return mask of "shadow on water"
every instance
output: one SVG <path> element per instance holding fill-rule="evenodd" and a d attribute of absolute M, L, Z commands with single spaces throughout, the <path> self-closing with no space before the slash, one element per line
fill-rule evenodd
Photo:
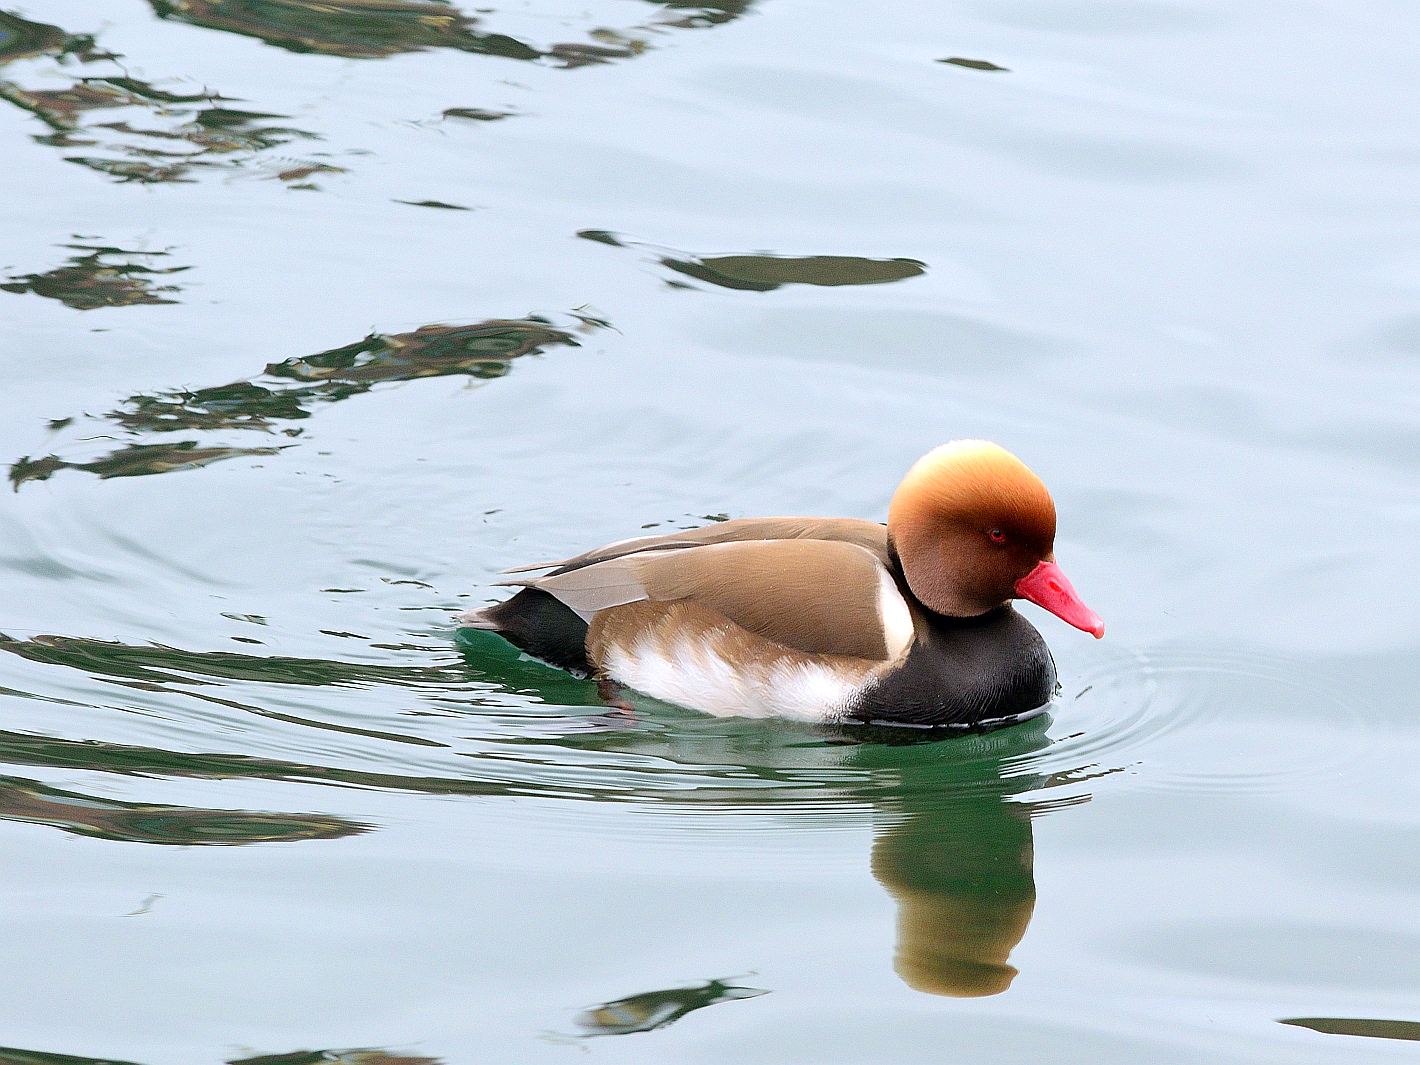
<path fill-rule="evenodd" d="M 297 1051 L 285 1054 L 264 1055 L 229 1060 L 226 1065 L 439 1065 L 441 1059 L 430 1057 L 405 1055 L 382 1049 L 352 1049 L 312 1051 Z M 136 1065 L 130 1062 L 36 1051 L 14 1048 L 0 1047 L 0 1065 Z"/>
<path fill-rule="evenodd" d="M 852 256 L 830 256 L 824 255 L 795 257 L 764 254 L 701 256 L 661 249 L 602 230 L 582 230 L 576 234 L 581 238 L 621 248 L 641 247 L 656 250 L 658 263 L 677 273 L 724 288 L 749 291 L 772 291 L 790 283 L 830 287 L 880 284 L 903 280 L 926 273 L 926 263 L 908 258 L 876 259 Z M 694 287 L 678 281 L 669 281 L 675 287 Z"/>
<path fill-rule="evenodd" d="M 346 732 L 382 742 L 378 763 L 389 768 L 421 749 L 418 769 L 406 772 L 306 763 L 227 752 L 197 753 L 0 731 L 0 763 L 135 776 L 253 778 L 447 795 L 526 796 L 586 802 L 616 802 L 724 821 L 727 815 L 746 814 L 801 826 L 869 819 L 877 826 L 870 868 L 898 906 L 896 970 L 907 985 L 924 992 L 960 997 L 999 994 L 1017 975 L 1008 958 L 1025 933 L 1035 904 L 1031 818 L 1090 799 L 1080 784 L 1113 771 L 1092 766 L 1049 774 L 1031 771 L 1036 756 L 1050 747 L 1048 716 L 997 733 L 944 739 L 913 731 L 710 718 L 643 700 L 634 716 L 606 711 L 595 686 L 530 660 L 493 635 L 461 629 L 463 656 L 426 666 L 397 666 L 189 651 L 54 636 L 0 640 L 0 649 L 38 664 L 73 670 L 125 692 L 124 706 L 147 691 L 165 716 L 174 714 L 174 696 L 285 726 Z M 351 725 L 352 713 L 330 709 L 338 693 L 388 687 L 417 697 L 433 710 L 399 716 L 401 730 Z M 323 688 L 309 716 L 271 710 L 265 703 L 291 707 L 291 688 Z M 618 999 L 631 1012 L 672 1011 L 671 999 Z M 387 711 L 378 712 L 371 725 L 390 725 Z"/>
<path fill-rule="evenodd" d="M 138 260 L 169 255 L 167 251 L 134 251 L 113 247 L 70 244 L 62 246 L 89 253 L 71 257 L 67 264 L 44 273 L 9 277 L 0 290 L 20 294 L 29 293 L 59 301 L 72 308 L 82 310 L 143 304 L 172 304 L 178 302 L 163 295 L 180 291 L 177 285 L 154 285 L 153 278 L 184 272 L 189 266 L 155 267 Z"/>
<path fill-rule="evenodd" d="M 648 49 L 651 37 L 666 30 L 711 27 L 731 21 L 746 12 L 753 0 L 648 0 L 666 11 L 665 17 L 621 31 L 597 27 L 589 31 L 590 42 L 555 43 L 542 48 L 507 34 L 485 30 L 482 19 L 468 15 L 445 0 L 149 0 L 157 16 L 207 28 L 248 36 L 293 52 L 370 59 L 436 48 L 572 68 L 631 58 Z M 493 8 L 479 9 L 479 15 L 497 14 Z"/>
<path fill-rule="evenodd" d="M 11 13 L 0 12 L 0 67 L 8 67 L 0 83 L 0 98 L 36 116 L 50 131 L 33 139 L 54 148 L 83 151 L 64 158 L 124 182 L 165 183 L 194 181 L 200 172 L 245 169 L 270 150 L 294 142 L 320 139 L 314 133 L 270 122 L 287 116 L 230 107 L 232 101 L 208 90 L 191 94 L 171 93 L 130 75 L 116 61 L 123 57 L 97 49 L 92 35 L 68 33 L 58 27 L 29 22 Z M 294 165 L 287 158 L 271 176 L 290 183 L 317 171 L 343 171 L 341 167 L 315 162 Z M 85 66 L 100 64 L 100 73 L 76 77 L 70 71 L 75 62 Z M 23 62 L 26 67 L 23 83 L 13 67 Z M 68 83 L 62 88 L 46 87 L 61 79 Z"/>
<path fill-rule="evenodd" d="M 305 421 L 321 406 L 367 393 L 379 384 L 455 374 L 488 381 L 508 374 L 512 361 L 555 345 L 579 346 L 573 334 L 539 317 L 514 320 L 491 320 L 465 326 L 427 325 L 408 333 L 392 335 L 373 334 L 353 344 L 312 355 L 270 364 L 258 378 L 207 388 L 135 395 L 99 419 L 137 436 L 183 432 L 275 431 L 279 426 L 286 437 L 298 437 L 304 430 L 287 424 Z M 53 454 L 35 459 L 25 455 L 10 466 L 9 478 L 16 491 L 25 482 L 45 480 L 61 469 L 85 470 L 104 478 L 151 475 L 198 467 L 230 457 L 276 454 L 282 447 L 208 446 L 194 439 L 175 442 L 137 443 L 92 459 L 65 459 Z M 605 326 L 604 320 L 574 315 L 583 332 Z M 90 419 L 73 427 L 73 436 L 91 436 Z"/>

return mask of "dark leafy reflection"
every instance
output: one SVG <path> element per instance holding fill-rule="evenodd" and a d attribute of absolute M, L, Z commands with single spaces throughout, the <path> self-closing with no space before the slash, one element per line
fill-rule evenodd
<path fill-rule="evenodd" d="M 1008 69 L 985 60 L 956 57 L 937 60 L 939 62 L 976 70 L 987 71 L 1009 72 Z"/>
<path fill-rule="evenodd" d="M 272 813 L 198 809 L 177 806 L 129 803 L 79 794 L 52 788 L 31 780 L 0 776 L 0 819 L 49 825 L 74 834 L 119 841 L 174 845 L 238 845 L 254 843 L 338 838 L 364 832 L 369 827 L 329 815 Z"/>
<path fill-rule="evenodd" d="M 413 201 L 401 200 L 395 200 L 397 202 L 412 206 L 447 210 L 466 211 L 472 210 L 471 208 L 461 205 L 447 203 L 442 201 L 430 200 Z"/>
<path fill-rule="evenodd" d="M 783 257 L 763 255 L 737 255 L 688 260 L 662 259 L 662 264 L 680 273 L 726 288 L 757 291 L 771 291 L 787 284 L 804 284 L 822 286 L 864 285 L 885 283 L 917 276 L 925 272 L 925 264 L 913 259 L 877 260 L 857 257 L 837 256 Z"/>
<path fill-rule="evenodd" d="M 466 119 L 484 122 L 498 121 L 513 116 L 517 112 L 509 111 L 498 111 L 489 109 L 466 107 L 455 107 L 446 109 L 442 113 L 443 117 L 448 118 Z"/>
<path fill-rule="evenodd" d="M 733 20 L 747 13 L 754 0 L 711 0 L 703 3 L 696 0 L 651 0 L 667 10 L 672 17 L 659 24 L 688 28 L 719 25 Z"/>
<path fill-rule="evenodd" d="M 317 159 L 282 160 L 263 166 L 273 148 L 319 139 L 318 134 L 284 124 L 285 115 L 233 107 L 237 102 L 214 91 L 176 93 L 130 75 L 117 61 L 123 57 L 97 49 L 94 38 L 0 11 L 0 67 L 7 67 L 7 76 L 0 79 L 0 98 L 31 113 L 49 128 L 34 139 L 50 146 L 75 152 L 63 158 L 128 184 L 195 182 L 203 173 L 253 169 L 294 189 L 318 189 L 311 176 L 344 172 L 347 168 Z M 741 16 L 750 6 L 749 0 L 649 0 L 665 17 L 621 31 L 600 27 L 589 30 L 587 41 L 537 46 L 483 27 L 481 21 L 443 0 L 149 0 L 159 17 L 258 39 L 297 52 L 370 59 L 436 47 L 570 68 L 630 58 L 645 52 L 656 35 L 669 30 L 715 26 Z M 466 107 L 449 109 L 445 115 L 488 121 L 511 114 Z M 75 76 L 74 64 L 106 63 L 94 74 Z"/>
<path fill-rule="evenodd" d="M 358 58 L 377 58 L 438 47 L 522 61 L 535 61 L 570 68 L 634 57 L 647 49 L 650 35 L 668 28 L 692 29 L 720 25 L 744 14 L 753 0 L 649 0 L 666 11 L 667 17 L 623 31 L 601 28 L 591 29 L 588 42 L 555 43 L 544 48 L 483 27 L 483 21 L 442 0 L 149 0 L 158 16 L 255 38 L 290 51 Z M 480 14 L 495 14 L 494 9 L 479 9 Z"/>
<path fill-rule="evenodd" d="M 204 27 L 250 36 L 294 52 L 326 54 L 355 58 L 375 58 L 439 47 L 526 60 L 538 58 L 541 52 L 505 35 L 476 32 L 477 20 L 438 0 L 262 0 L 150 0 L 157 15 Z"/>
<path fill-rule="evenodd" d="M 281 448 L 198 447 L 196 441 L 183 441 L 172 444 L 133 445 L 91 461 L 67 461 L 53 455 L 34 460 L 24 456 L 11 465 L 9 477 L 15 488 L 28 481 L 46 480 L 60 469 L 73 469 L 93 473 L 104 479 L 132 476 L 141 476 L 199 468 L 224 459 L 246 456 L 276 455 Z"/>
<path fill-rule="evenodd" d="M 101 418 L 135 436 L 192 431 L 208 432 L 242 430 L 269 433 L 285 423 L 303 422 L 320 406 L 363 394 L 382 383 L 454 374 L 489 380 L 506 375 L 514 359 L 557 345 L 579 346 L 573 335 L 538 317 L 515 320 L 492 320 L 464 326 L 428 325 L 409 333 L 390 335 L 373 334 L 358 342 L 317 354 L 269 364 L 256 379 L 208 388 L 135 395 Z M 80 469 L 105 478 L 146 475 L 194 468 L 230 457 L 276 454 L 281 447 L 202 446 L 196 439 L 175 442 L 133 444 L 91 460 L 67 460 L 54 454 L 36 459 L 25 455 L 10 466 L 9 478 L 16 490 L 26 482 L 47 479 L 60 469 Z M 578 326 L 587 331 L 607 324 L 598 319 L 577 315 Z M 283 428 L 286 436 L 299 436 L 301 428 Z"/>
<path fill-rule="evenodd" d="M 134 1065 L 134 1063 L 113 1059 L 102 1059 L 6 1047 L 0 1047 L 0 1065 Z"/>
<path fill-rule="evenodd" d="M 219 93 L 205 91 L 188 94 L 170 92 L 128 74 L 116 61 L 123 57 L 97 50 L 92 35 L 68 33 L 58 27 L 31 22 L 0 11 L 0 67 L 6 67 L 7 78 L 0 78 L 0 98 L 31 113 L 50 129 L 34 139 L 51 147 L 82 150 L 64 158 L 124 182 L 151 183 L 190 182 L 202 171 L 229 171 L 248 167 L 263 153 L 291 142 L 317 139 L 315 134 L 281 124 L 282 115 L 233 108 Z M 86 65 L 101 63 L 100 73 L 75 77 L 70 71 L 74 62 Z M 305 167 L 306 173 L 344 168 L 312 162 Z M 278 177 L 289 182 L 293 169 L 288 159 Z M 26 61 L 24 82 L 13 69 L 20 61 Z M 68 83 L 59 88 L 50 88 L 58 79 Z"/>
<path fill-rule="evenodd" d="M 440 1058 L 404 1055 L 381 1049 L 349 1049 L 345 1050 L 297 1051 L 286 1054 L 263 1055 L 229 1060 L 228 1065 L 323 1065 L 328 1062 L 337 1065 L 439 1065 Z M 12 1048 L 0 1047 L 0 1065 L 135 1065 L 133 1063 L 109 1059 L 93 1058 Z"/>
<path fill-rule="evenodd" d="M 191 268 L 186 266 L 151 267 L 141 260 L 168 255 L 166 251 L 152 252 L 124 250 L 116 247 L 71 244 L 63 246 L 88 253 L 71 257 L 67 264 L 44 273 L 10 277 L 0 290 L 21 294 L 27 293 L 58 300 L 70 307 L 81 310 L 142 304 L 169 304 L 178 302 L 163 295 L 180 291 L 177 285 L 154 285 L 153 278 L 178 273 Z"/>
<path fill-rule="evenodd" d="M 111 54 L 98 50 L 92 35 L 71 35 L 56 26 L 30 22 L 13 13 L 0 11 L 0 64 L 43 55 L 71 54 L 83 61 L 114 58 Z"/>
<path fill-rule="evenodd" d="M 230 1060 L 226 1065 L 439 1065 L 441 1058 L 398 1054 L 388 1050 L 364 1048 L 339 1050 L 297 1051 L 285 1054 L 264 1055 Z"/>
<path fill-rule="evenodd" d="M 678 252 L 671 252 L 658 255 L 660 264 L 678 273 L 725 288 L 752 291 L 771 291 L 788 284 L 832 286 L 881 284 L 919 276 L 925 272 L 927 264 L 908 258 L 877 259 L 849 256 L 823 256 L 790 257 L 765 254 L 700 257 Z M 617 247 L 651 247 L 603 230 L 582 230 L 578 237 Z"/>
<path fill-rule="evenodd" d="M 1343 1035 L 1413 1041 L 1420 1041 L 1420 1022 L 1397 1020 L 1356 1018 L 1306 1017 L 1300 1018 L 1283 1019 L 1278 1023 L 1305 1028 L 1324 1034 Z"/>
<path fill-rule="evenodd" d="M 723 1002 L 756 997 L 770 993 L 762 989 L 739 986 L 717 979 L 698 985 L 643 993 L 589 1007 L 575 1019 L 584 1036 L 618 1035 L 652 1031 L 670 1025 L 692 1011 Z"/>
<path fill-rule="evenodd" d="M 130 645 L 117 642 L 46 635 L 23 641 L 0 634 L 0 650 L 32 661 L 83 670 L 109 679 L 152 684 L 179 684 L 187 686 L 216 686 L 227 680 L 305 686 L 361 687 L 382 684 L 415 688 L 456 683 L 467 676 L 466 671 L 453 665 L 438 667 L 392 666 L 273 656 L 259 656 L 226 652 L 192 652 L 160 645 Z"/>

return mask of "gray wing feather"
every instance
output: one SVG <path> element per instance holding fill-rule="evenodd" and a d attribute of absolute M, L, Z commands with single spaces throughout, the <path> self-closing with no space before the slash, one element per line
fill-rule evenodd
<path fill-rule="evenodd" d="M 856 543 L 870 549 L 887 565 L 886 531 L 884 526 L 863 520 L 790 517 L 736 519 L 708 526 L 656 536 L 638 537 L 615 542 L 566 559 L 517 567 L 503 571 L 509 574 L 547 570 L 567 572 L 629 555 L 694 548 L 719 543 L 755 540 L 818 539 Z"/>
<path fill-rule="evenodd" d="M 648 595 L 639 576 L 634 558 L 618 558 L 566 572 L 538 578 L 501 582 L 506 585 L 534 588 L 552 595 L 588 622 L 599 610 L 647 599 Z"/>
<path fill-rule="evenodd" d="M 503 570 L 502 574 L 514 574 L 549 569 L 560 569 L 568 567 L 584 567 L 629 555 L 656 551 L 681 549 L 704 546 L 701 540 L 667 540 L 663 537 L 651 538 L 639 538 L 610 545 L 585 554 L 557 561 L 526 565 Z"/>

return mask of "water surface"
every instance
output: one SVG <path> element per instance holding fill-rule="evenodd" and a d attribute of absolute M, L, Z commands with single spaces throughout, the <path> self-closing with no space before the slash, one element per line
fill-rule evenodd
<path fill-rule="evenodd" d="M 421 1065 L 488 1061 L 1278 1063 L 1409 1061 L 1420 1016 L 1418 606 L 1408 566 L 1420 521 L 1420 153 L 1411 106 L 1420 22 L 1406 5 L 1032 0 L 893 5 L 538 0 L 483 9 L 428 0 L 38 0 L 0 15 L 3 389 L 0 526 L 0 833 L 4 834 L 4 1064 Z M 1063 682 L 1051 716 L 981 738 L 708 719 L 644 699 L 629 716 L 582 682 L 453 623 L 455 613 L 501 597 L 497 571 L 638 534 L 763 513 L 883 517 L 895 481 L 930 446 L 973 435 L 1017 451 L 1055 492 L 1061 564 L 1110 629 L 1098 643 L 1035 611 Z"/>

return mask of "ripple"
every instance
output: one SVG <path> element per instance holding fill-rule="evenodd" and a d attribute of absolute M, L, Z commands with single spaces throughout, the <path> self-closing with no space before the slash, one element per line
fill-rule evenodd
<path fill-rule="evenodd" d="M 1183 647 L 1119 651 L 1081 671 L 1051 716 L 982 736 L 946 737 L 909 730 L 712 718 L 636 696 L 632 715 L 605 707 L 594 685 L 528 659 L 499 639 L 472 640 L 459 658 L 439 657 L 425 665 L 343 662 L 42 636 L 0 640 L 0 649 L 31 664 L 11 692 L 34 700 L 136 711 L 151 723 L 140 737 L 120 718 L 77 740 L 13 730 L 0 736 L 0 758 L 9 763 L 116 773 L 220 779 L 246 777 L 441 795 L 535 797 L 584 803 L 628 803 L 680 813 L 769 815 L 801 826 L 840 826 L 901 817 L 954 816 L 1008 805 L 1038 815 L 1086 801 L 1101 785 L 1213 793 L 1277 792 L 1329 776 L 1375 752 L 1382 731 L 1376 723 L 1288 658 Z M 702 822 L 710 832 L 742 830 L 738 820 Z M 416 706 L 391 714 L 391 689 Z"/>
<path fill-rule="evenodd" d="M 155 734 L 138 743 L 125 727 L 111 741 L 4 733 L 0 759 L 16 764 L 211 778 L 254 777 L 413 792 L 633 803 L 682 812 L 767 814 L 827 825 L 901 815 L 948 814 L 1006 803 L 1040 814 L 1088 800 L 1097 784 L 1210 793 L 1278 792 L 1329 776 L 1375 752 L 1382 731 L 1376 722 L 1286 658 L 1178 647 L 1116 653 L 1082 672 L 1051 716 L 982 736 L 947 737 L 910 730 L 713 718 L 636 696 L 632 715 L 605 707 L 594 685 L 537 663 L 496 639 L 472 641 L 459 659 L 440 658 L 428 665 L 389 665 L 204 651 L 45 636 L 0 640 L 0 650 L 31 662 L 29 684 L 12 692 L 45 702 L 114 706 L 104 687 L 122 691 L 120 707 L 150 717 Z M 392 716 L 387 691 L 400 690 L 418 706 Z M 214 735 L 223 735 L 223 750 L 191 750 L 193 738 L 209 746 Z"/>
<path fill-rule="evenodd" d="M 1046 751 L 1021 761 L 1021 770 L 1076 773 L 1092 767 L 1118 767 L 1118 779 L 1139 787 L 1192 792 L 1282 792 L 1301 782 L 1326 778 L 1351 765 L 1364 763 L 1382 741 L 1383 728 L 1379 717 L 1365 713 L 1341 692 L 1316 679 L 1314 667 L 1284 656 L 1173 645 L 1135 652 L 1121 651 L 1081 673 L 1056 716 L 1061 729 L 1069 730 Z"/>
<path fill-rule="evenodd" d="M 1043 787 L 1079 784 L 1066 776 L 1018 772 L 1022 758 L 1049 745 L 1047 717 L 986 736 L 944 737 L 911 730 L 712 718 L 638 697 L 634 716 L 612 711 L 601 702 L 595 685 L 529 660 L 500 640 L 481 641 L 455 660 L 405 666 L 196 651 L 57 636 L 0 639 L 0 650 L 28 663 L 11 692 L 42 703 L 73 702 L 77 693 L 98 717 L 82 740 L 15 730 L 0 733 L 0 762 L 127 775 L 227 778 L 250 777 L 433 794 L 532 796 L 588 802 L 627 802 L 682 811 L 769 813 L 811 820 L 860 822 L 876 812 L 892 815 L 996 806 Z M 391 716 L 388 691 L 416 700 L 420 708 Z M 133 710 L 148 720 L 140 743 L 134 733 Z M 129 712 L 104 724 L 105 707 Z"/>

